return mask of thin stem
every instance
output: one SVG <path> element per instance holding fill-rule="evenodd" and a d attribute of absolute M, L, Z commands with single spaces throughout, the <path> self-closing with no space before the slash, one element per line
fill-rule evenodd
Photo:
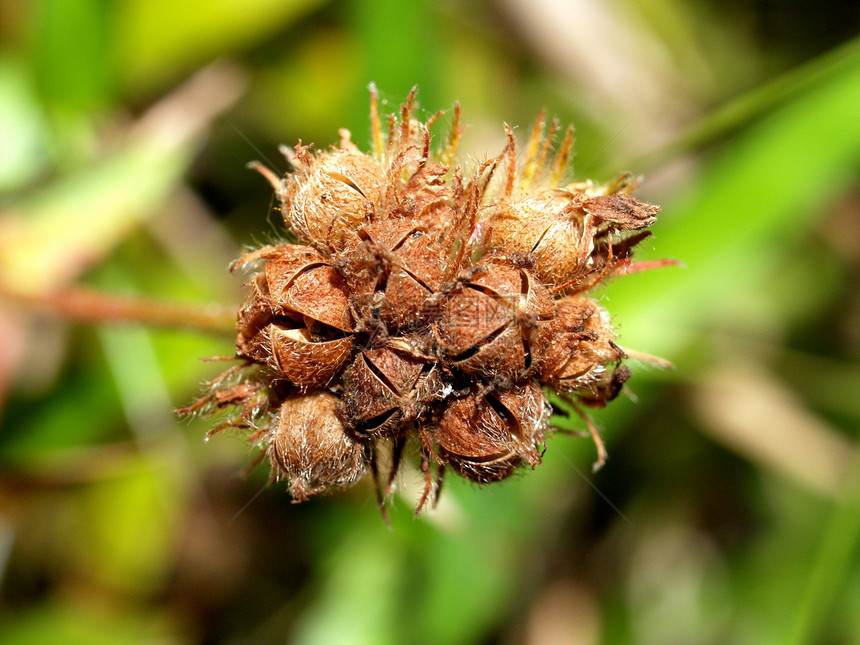
<path fill-rule="evenodd" d="M 202 306 L 191 306 L 168 302 L 103 293 L 79 287 L 71 287 L 42 294 L 26 294 L 0 286 L 0 299 L 18 303 L 41 312 L 77 321 L 95 323 L 139 323 L 144 325 L 190 329 L 221 335 L 231 335 L 235 333 L 236 309 L 219 305 L 206 307 Z"/>

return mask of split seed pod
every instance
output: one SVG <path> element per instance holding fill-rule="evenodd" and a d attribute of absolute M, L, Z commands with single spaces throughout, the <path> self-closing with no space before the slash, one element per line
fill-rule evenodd
<path fill-rule="evenodd" d="M 546 416 L 546 405 L 540 388 L 534 382 L 523 386 L 492 392 L 480 399 L 476 391 L 450 401 L 443 414 L 434 435 L 442 459 L 462 475 L 477 482 L 485 483 L 505 479 L 524 460 L 534 467 L 540 463 L 541 455 L 536 446 L 543 438 L 543 427 Z"/>
<path fill-rule="evenodd" d="M 286 328 L 273 324 L 268 327 L 270 345 L 272 349 L 270 365 L 277 374 L 302 390 L 323 387 L 329 384 L 341 370 L 350 357 L 353 347 L 353 338 L 349 336 L 327 340 L 315 340 L 307 329 L 299 328 Z"/>
<path fill-rule="evenodd" d="M 342 410 L 350 428 L 359 435 L 376 436 L 388 436 L 399 433 L 405 424 L 412 420 L 409 413 L 415 406 L 416 387 L 425 365 L 424 361 L 387 347 L 363 350 L 356 358 L 345 374 L 345 393 Z"/>
<path fill-rule="evenodd" d="M 558 391 L 581 393 L 586 399 L 607 401 L 615 397 L 624 381 L 624 370 L 616 378 L 611 366 L 618 364 L 626 355 L 615 342 L 615 336 L 607 313 L 594 301 L 580 297 L 569 297 L 559 301 L 555 317 L 552 321 L 554 341 L 539 377 L 540 382 Z"/>
<path fill-rule="evenodd" d="M 364 321 L 379 320 L 388 328 L 410 332 L 428 325 L 434 312 L 427 307 L 427 302 L 441 286 L 447 265 L 446 258 L 438 244 L 438 235 L 427 228 L 424 223 L 405 218 L 375 222 L 364 226 L 358 235 L 364 240 L 354 251 L 345 267 L 347 282 L 353 295 L 354 307 Z"/>
<path fill-rule="evenodd" d="M 269 261 L 264 269 L 273 311 L 302 320 L 311 328 L 317 322 L 342 331 L 351 331 L 352 321 L 349 310 L 349 293 L 343 279 L 324 259 L 318 252 L 308 247 L 287 247 L 290 251 L 277 259 Z"/>
<path fill-rule="evenodd" d="M 439 338 L 453 365 L 466 373 L 485 376 L 522 377 L 526 372 L 542 362 L 549 343 L 549 328 L 546 322 L 551 315 L 553 306 L 546 289 L 535 280 L 529 271 L 504 258 L 492 257 L 484 260 L 473 269 L 473 276 L 461 289 L 452 294 L 443 307 L 438 326 Z"/>

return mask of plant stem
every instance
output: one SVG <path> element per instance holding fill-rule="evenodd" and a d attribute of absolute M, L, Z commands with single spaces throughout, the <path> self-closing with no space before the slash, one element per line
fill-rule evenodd
<path fill-rule="evenodd" d="M 79 287 L 71 287 L 42 294 L 26 294 L 0 286 L 0 299 L 21 304 L 38 311 L 76 321 L 100 324 L 109 323 L 136 323 L 152 326 L 192 329 L 220 335 L 231 335 L 235 333 L 236 309 L 219 305 L 211 306 L 193 306 L 99 292 Z"/>

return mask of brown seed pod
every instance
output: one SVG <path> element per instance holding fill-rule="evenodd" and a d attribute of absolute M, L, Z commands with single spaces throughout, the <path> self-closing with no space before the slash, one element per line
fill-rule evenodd
<path fill-rule="evenodd" d="M 595 240 L 620 231 L 641 229 L 652 225 L 660 207 L 642 202 L 627 194 L 615 194 L 590 196 L 580 193 L 558 189 L 499 201 L 485 208 L 481 213 L 487 232 L 483 241 L 489 251 L 530 253 L 534 259 L 532 270 L 544 285 L 575 285 L 584 281 L 585 276 L 598 273 L 607 260 L 605 251 L 595 254 Z"/>
<path fill-rule="evenodd" d="M 558 391 L 579 392 L 584 397 L 605 402 L 617 395 L 623 382 L 624 370 L 617 379 L 609 366 L 616 364 L 626 355 L 614 342 L 615 336 L 607 313 L 594 301 L 581 297 L 569 297 L 559 301 L 556 314 L 552 324 L 554 341 L 539 376 L 540 382 Z"/>
<path fill-rule="evenodd" d="M 380 319 L 388 328 L 411 331 L 427 325 L 435 311 L 427 308 L 427 301 L 440 288 L 447 265 L 446 258 L 438 244 L 438 235 L 433 233 L 421 222 L 406 218 L 393 218 L 366 224 L 359 233 L 364 242 L 343 260 L 343 271 L 352 294 L 354 310 L 364 322 Z"/>
<path fill-rule="evenodd" d="M 380 318 L 389 328 L 412 330 L 423 327 L 429 324 L 436 312 L 432 307 L 428 307 L 428 301 L 440 289 L 447 266 L 446 257 L 437 244 L 437 238 L 422 227 L 415 227 L 399 247 L 394 250 L 394 257 L 385 286 L 385 299 L 380 310 Z"/>
<path fill-rule="evenodd" d="M 534 260 L 532 271 L 544 285 L 568 284 L 583 272 L 592 249 L 594 230 L 580 206 L 578 197 L 558 190 L 551 190 L 498 201 L 483 209 L 480 215 L 484 221 L 486 233 L 484 243 L 488 250 L 508 254 L 514 253 L 531 254 Z"/>
<path fill-rule="evenodd" d="M 490 378 L 497 377 L 519 378 L 528 370 L 536 368 L 543 360 L 549 344 L 549 321 L 553 306 L 545 288 L 525 269 L 504 258 L 492 257 L 486 259 L 473 269 L 471 279 L 448 299 L 443 307 L 437 329 L 442 346 L 454 366 L 469 374 L 479 374 Z"/>
<path fill-rule="evenodd" d="M 322 387 L 328 385 L 340 371 L 349 358 L 353 347 L 353 337 L 349 336 L 327 340 L 315 340 L 307 329 L 299 328 L 293 329 L 274 324 L 267 326 L 271 356 L 268 362 L 277 374 L 303 390 Z"/>
<path fill-rule="evenodd" d="M 374 206 L 380 198 L 385 174 L 375 159 L 360 152 L 347 141 L 342 149 L 311 155 L 305 147 L 298 147 L 296 153 L 297 166 L 295 173 L 287 177 L 279 193 L 282 201 L 282 211 L 285 222 L 302 240 L 327 254 L 353 248 L 359 244 L 358 229 L 372 215 Z"/>
<path fill-rule="evenodd" d="M 397 434 L 412 418 L 414 410 L 416 386 L 427 363 L 423 359 L 386 347 L 363 350 L 355 359 L 344 375 L 345 386 L 341 408 L 351 430 L 362 436 L 379 436 Z"/>
<path fill-rule="evenodd" d="M 517 333 L 511 326 L 515 313 L 511 303 L 500 298 L 494 293 L 485 291 L 468 284 L 449 295 L 443 304 L 436 327 L 442 349 L 452 365 L 468 373 L 480 373 L 504 367 L 506 373 L 516 373 L 524 363 L 525 354 L 521 342 L 517 343 Z M 519 352 L 512 356 L 508 355 L 510 351 Z"/>
<path fill-rule="evenodd" d="M 316 392 L 307 394 L 288 397 L 281 405 L 280 414 L 270 435 L 268 453 L 276 479 L 286 479 L 291 494 L 296 502 L 305 501 L 308 497 L 327 491 L 331 488 L 351 486 L 365 474 L 366 458 L 364 448 L 346 433 L 336 413 L 337 398 L 329 392 Z"/>
<path fill-rule="evenodd" d="M 546 416 L 546 404 L 539 386 L 532 381 L 525 385 L 492 392 L 480 399 L 476 391 L 448 402 L 434 434 L 442 461 L 452 466 L 458 473 L 477 482 L 486 483 L 507 478 L 523 460 L 534 466 L 540 463 L 541 455 L 536 446 L 543 438 L 543 427 Z"/>
<path fill-rule="evenodd" d="M 272 310 L 280 314 L 290 316 L 308 323 L 307 318 L 342 331 L 352 331 L 353 323 L 349 309 L 349 293 L 345 283 L 336 270 L 325 261 L 319 253 L 308 247 L 291 247 L 285 248 L 297 251 L 285 251 L 284 256 L 276 260 L 270 260 L 266 265 L 265 272 Z"/>

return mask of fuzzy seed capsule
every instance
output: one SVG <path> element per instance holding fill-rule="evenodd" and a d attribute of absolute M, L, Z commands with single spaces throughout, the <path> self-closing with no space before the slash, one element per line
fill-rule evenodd
<path fill-rule="evenodd" d="M 280 414 L 270 437 L 269 456 L 277 478 L 286 480 L 292 497 L 297 502 L 305 501 L 310 496 L 324 492 L 331 488 L 350 486 L 365 474 L 366 460 L 364 449 L 346 433 L 336 413 L 336 397 L 328 392 L 316 392 L 299 396 L 288 397 L 282 404 Z"/>
<path fill-rule="evenodd" d="M 614 194 L 593 196 L 557 189 L 540 193 L 502 200 L 485 208 L 482 213 L 487 233 L 484 242 L 488 250 L 506 253 L 527 253 L 535 259 L 532 270 L 539 280 L 547 286 L 575 284 L 595 269 L 592 257 L 595 250 L 596 241 L 619 231 L 638 230 L 652 225 L 659 207 L 642 202 L 626 194 Z"/>
<path fill-rule="evenodd" d="M 302 240 L 327 254 L 353 248 L 361 242 L 356 233 L 360 227 L 370 216 L 381 195 L 384 173 L 376 160 L 351 148 L 310 155 L 305 148 L 300 150 L 298 158 L 301 163 L 294 173 L 287 178 L 281 192 L 282 210 L 285 222 Z"/>

